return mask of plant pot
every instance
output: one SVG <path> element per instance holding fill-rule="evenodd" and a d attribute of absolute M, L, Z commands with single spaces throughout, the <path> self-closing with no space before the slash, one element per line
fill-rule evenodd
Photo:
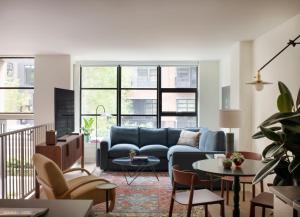
<path fill-rule="evenodd" d="M 244 161 L 244 159 L 237 159 L 233 160 L 233 162 L 234 163 L 236 167 L 240 167 Z"/>
<path fill-rule="evenodd" d="M 223 161 L 223 165 L 224 169 L 231 169 L 232 163 L 231 161 Z"/>
<path fill-rule="evenodd" d="M 90 140 L 90 135 L 84 135 L 84 143 L 88 143 Z"/>

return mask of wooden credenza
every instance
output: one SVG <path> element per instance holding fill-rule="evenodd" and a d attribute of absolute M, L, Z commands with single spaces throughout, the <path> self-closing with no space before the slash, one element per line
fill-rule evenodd
<path fill-rule="evenodd" d="M 41 154 L 54 161 L 59 167 L 62 171 L 63 171 L 70 168 L 73 164 L 79 160 L 81 160 L 81 168 L 84 168 L 84 141 L 83 134 L 78 134 L 80 135 L 71 135 L 63 137 L 66 141 L 60 141 L 55 144 L 57 145 L 46 145 L 46 143 L 38 144 L 35 148 L 35 152 Z M 36 196 L 38 199 L 39 195 L 39 185 L 36 181 Z"/>

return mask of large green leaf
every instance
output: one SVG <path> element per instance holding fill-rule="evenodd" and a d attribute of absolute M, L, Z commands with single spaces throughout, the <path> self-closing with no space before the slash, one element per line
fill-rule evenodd
<path fill-rule="evenodd" d="M 272 125 L 279 122 L 283 120 L 287 120 L 292 119 L 298 117 L 300 117 L 300 113 L 288 112 L 280 112 L 276 113 L 271 116 L 263 122 L 260 126 L 263 126 L 264 127 Z"/>
<path fill-rule="evenodd" d="M 280 160 L 281 159 L 274 159 L 269 162 L 262 168 L 260 170 L 255 176 L 253 180 L 253 184 L 256 184 L 262 180 L 273 171 L 275 167 L 279 164 Z"/>
<path fill-rule="evenodd" d="M 277 103 L 278 110 L 281 112 L 291 112 L 293 108 L 293 102 L 288 93 L 283 93 L 278 96 Z"/>
<path fill-rule="evenodd" d="M 280 135 L 270 129 L 266 128 L 261 126 L 260 128 L 263 134 L 269 139 L 273 141 L 280 142 L 282 141 L 282 139 Z"/>
<path fill-rule="evenodd" d="M 261 131 L 260 131 L 256 133 L 252 136 L 253 139 L 257 139 L 265 137 L 264 133 Z M 281 130 L 281 127 L 278 126 L 267 128 L 273 131 L 276 131 Z"/>
<path fill-rule="evenodd" d="M 296 108 L 298 108 L 299 107 L 300 109 L 300 87 L 299 89 L 296 102 Z"/>
<path fill-rule="evenodd" d="M 300 165 L 300 158 L 299 157 L 295 157 L 293 161 L 289 164 L 288 168 L 290 173 L 293 173 Z"/>
<path fill-rule="evenodd" d="M 263 152 L 262 153 L 263 158 L 268 158 L 267 155 L 268 151 L 273 147 L 277 145 L 277 143 L 273 142 L 275 143 L 272 143 L 264 148 Z"/>
<path fill-rule="evenodd" d="M 283 123 L 284 127 L 285 128 L 296 133 L 300 133 L 300 124 L 298 123 L 297 123 L 290 121 L 286 121 Z"/>
<path fill-rule="evenodd" d="M 284 145 L 285 144 L 279 144 L 277 143 L 269 149 L 266 154 L 265 153 L 266 158 L 270 158 L 273 157 L 278 158 L 281 156 L 277 154 L 280 153 L 282 148 Z"/>
<path fill-rule="evenodd" d="M 289 101 L 293 102 L 292 103 L 292 107 L 294 105 L 293 98 L 291 93 L 287 86 L 282 82 L 280 81 L 279 80 L 278 85 L 279 89 L 281 94 L 287 94 L 289 99 Z"/>

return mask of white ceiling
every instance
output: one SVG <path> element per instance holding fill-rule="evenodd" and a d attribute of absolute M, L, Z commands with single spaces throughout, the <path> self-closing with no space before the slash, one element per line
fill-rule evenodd
<path fill-rule="evenodd" d="M 20 55 L 51 54 L 59 53 L 72 55 L 77 59 L 122 60 L 186 60 L 219 59 L 233 43 L 240 40 L 252 40 L 290 18 L 300 13 L 300 0 L 20 0 L 0 0 L 0 55 Z"/>

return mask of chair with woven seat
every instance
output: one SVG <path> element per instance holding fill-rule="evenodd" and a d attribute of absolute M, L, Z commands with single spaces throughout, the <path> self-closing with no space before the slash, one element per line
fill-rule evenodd
<path fill-rule="evenodd" d="M 88 171 L 82 168 L 78 168 L 70 169 L 66 171 L 62 172 L 55 162 L 44 156 L 40 154 L 34 154 L 32 158 L 36 171 L 37 175 L 36 176 L 37 180 L 42 187 L 48 199 L 88 199 L 93 200 L 93 205 L 101 203 L 108 201 L 105 199 L 109 199 L 110 203 L 108 211 L 112 211 L 114 207 L 115 201 L 115 190 L 110 190 L 108 194 L 108 198 L 106 198 L 106 190 L 96 189 L 97 186 L 102 184 L 109 183 L 109 181 L 94 176 Z M 88 175 L 77 177 L 67 181 L 64 176 L 64 174 L 70 172 L 77 171 L 79 170 L 86 173 Z"/>
<path fill-rule="evenodd" d="M 169 217 L 171 217 L 173 212 L 174 200 L 180 204 L 188 206 L 187 217 L 191 216 L 192 207 L 199 205 L 204 205 L 205 211 L 205 217 L 208 217 L 208 204 L 220 204 L 220 216 L 225 217 L 224 204 L 224 199 L 212 192 L 206 189 L 202 189 L 196 190 L 195 187 L 200 185 L 204 183 L 207 184 L 208 180 L 202 181 L 196 173 L 188 171 L 180 170 L 176 164 L 173 168 L 173 187 L 170 205 L 169 213 Z M 189 187 L 189 190 L 177 192 L 177 186 L 185 186 Z"/>
<path fill-rule="evenodd" d="M 229 202 L 229 184 L 234 182 L 232 181 L 234 181 L 232 176 L 225 176 L 221 178 L 221 195 L 223 198 L 224 194 L 224 185 L 226 185 L 226 203 L 228 206 Z M 242 184 L 243 196 L 243 201 L 245 201 L 245 185 L 248 184 L 252 185 L 252 193 L 252 198 L 254 198 L 256 193 L 255 190 L 255 185 L 253 185 L 252 184 L 253 176 L 243 176 L 245 177 L 240 177 L 240 183 Z M 238 151 L 246 158 L 244 159 L 257 160 L 262 160 L 262 155 L 254 152 Z M 263 182 L 262 180 L 260 183 L 261 192 L 263 192 L 264 191 Z M 228 153 L 226 157 L 230 158 L 231 153 Z"/>

